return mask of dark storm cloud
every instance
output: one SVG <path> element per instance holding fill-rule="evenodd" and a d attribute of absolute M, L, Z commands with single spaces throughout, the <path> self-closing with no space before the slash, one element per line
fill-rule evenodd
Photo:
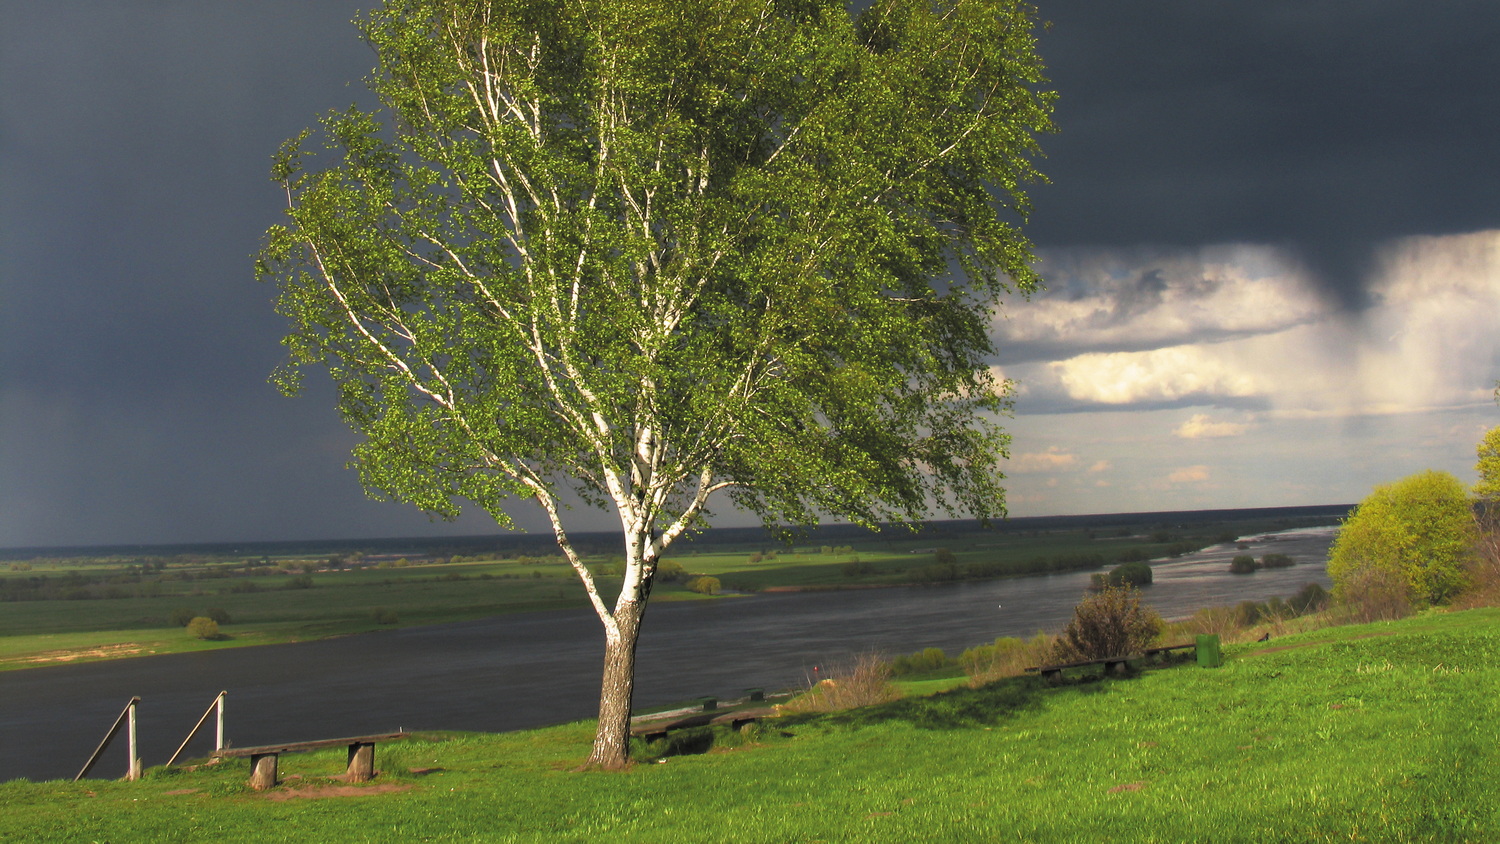
<path fill-rule="evenodd" d="M 374 0 L 0 0 L 0 545 L 186 541 L 408 534 L 439 530 L 409 506 L 366 503 L 345 463 L 352 438 L 337 419 L 325 384 L 295 402 L 275 395 L 265 377 L 281 358 L 270 290 L 251 281 L 251 256 L 282 206 L 266 170 L 277 146 L 328 110 L 370 100 L 361 83 L 374 59 L 348 20 Z M 1060 93 L 1059 134 L 1044 139 L 1051 186 L 1038 186 L 1031 234 L 1042 247 L 1157 245 L 1172 248 L 1245 240 L 1293 247 L 1345 303 L 1359 303 L 1358 270 L 1375 241 L 1404 234 L 1459 232 L 1500 225 L 1493 151 L 1500 148 L 1500 114 L 1493 91 L 1500 67 L 1500 12 L 1492 2 L 1201 2 L 1041 0 L 1042 15 L 1056 23 L 1040 44 Z M 1150 310 L 1167 276 L 1134 277 L 1111 320 Z M 477 532 L 487 526 L 480 518 L 447 530 Z"/>
<path fill-rule="evenodd" d="M 1377 243 L 1397 236 L 1464 232 L 1500 226 L 1500 172 L 1493 160 L 1500 143 L 1500 7 L 1490 0 L 1425 3 L 1370 0 L 1203 3 L 1196 0 L 1040 0 L 1041 16 L 1053 24 L 1040 43 L 1060 98 L 1057 114 L 1060 133 L 1043 139 L 1049 156 L 1041 165 L 1055 184 L 1037 187 L 1031 233 L 1041 246 L 1158 244 L 1180 246 L 1230 242 L 1277 243 L 1293 251 L 1337 305 L 1364 305 L 1363 279 Z"/>

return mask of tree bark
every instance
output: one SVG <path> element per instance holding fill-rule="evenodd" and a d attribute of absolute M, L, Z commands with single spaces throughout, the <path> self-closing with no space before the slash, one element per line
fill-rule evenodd
<path fill-rule="evenodd" d="M 646 606 L 645 600 L 621 601 L 613 614 L 618 635 L 606 635 L 606 644 L 597 731 L 592 751 L 584 767 L 591 769 L 619 770 L 629 763 L 629 731 L 633 693 L 636 648 L 641 622 Z"/>

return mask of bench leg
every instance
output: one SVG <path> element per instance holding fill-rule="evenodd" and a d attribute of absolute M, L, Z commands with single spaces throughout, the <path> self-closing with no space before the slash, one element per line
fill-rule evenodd
<path fill-rule="evenodd" d="M 358 743 L 349 745 L 348 754 L 348 766 L 346 772 L 346 782 L 365 782 L 374 778 L 374 743 Z"/>
<path fill-rule="evenodd" d="M 256 790 L 264 790 L 274 787 L 277 782 L 277 772 L 278 756 L 274 753 L 255 755 L 250 756 L 251 774 L 249 783 L 250 787 Z"/>

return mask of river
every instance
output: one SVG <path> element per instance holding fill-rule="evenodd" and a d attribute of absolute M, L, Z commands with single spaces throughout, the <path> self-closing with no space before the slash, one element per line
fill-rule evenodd
<path fill-rule="evenodd" d="M 162 765 L 220 690 L 228 690 L 226 736 L 237 746 L 405 730 L 506 731 L 566 722 L 595 715 L 603 648 L 601 627 L 590 610 L 508 615 L 468 622 L 395 630 L 314 642 L 190 653 L 0 672 L 0 781 L 18 777 L 40 780 L 74 776 L 130 696 L 140 696 L 138 731 L 144 765 Z M 639 645 L 636 702 L 641 707 L 703 695 L 734 697 L 747 687 L 778 689 L 805 684 L 813 665 L 828 665 L 870 649 L 896 654 L 937 646 L 951 654 L 998 637 L 1060 630 L 1089 583 L 1089 571 L 969 583 L 880 589 L 739 596 L 713 601 L 654 604 L 648 611 Z M 1156 562 L 1146 601 L 1166 618 L 1184 616 L 1201 607 L 1291 596 L 1308 581 L 1327 586 L 1326 557 L 1336 529 L 1329 526 L 1247 538 L 1248 551 L 1224 544 L 1175 560 Z M 1229 559 L 1239 553 L 1291 555 L 1299 565 L 1241 576 L 1228 573 Z M 126 767 L 123 733 L 94 770 L 93 776 L 119 777 Z M 185 754 L 203 756 L 212 749 L 211 727 Z"/>

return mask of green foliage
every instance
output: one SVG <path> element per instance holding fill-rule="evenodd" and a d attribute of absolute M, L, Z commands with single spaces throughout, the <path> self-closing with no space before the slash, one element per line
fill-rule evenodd
<path fill-rule="evenodd" d="M 1290 567 L 1296 564 L 1295 559 L 1289 555 L 1277 553 L 1270 553 L 1263 556 L 1259 564 L 1260 567 L 1268 569 Z"/>
<path fill-rule="evenodd" d="M 1295 613 L 1302 615 L 1320 612 L 1327 608 L 1331 598 L 1327 591 L 1319 584 L 1315 582 L 1309 582 L 1294 596 L 1290 599 L 1289 603 Z"/>
<path fill-rule="evenodd" d="M 685 585 L 688 590 L 697 593 L 708 595 L 717 594 L 722 587 L 719 579 L 712 576 L 700 576 L 691 579 Z"/>
<path fill-rule="evenodd" d="M 1395 599 L 1390 590 L 1403 585 L 1406 600 L 1417 606 L 1446 603 L 1465 587 L 1465 567 L 1471 557 L 1476 528 L 1465 488 L 1452 474 L 1429 470 L 1388 485 L 1377 487 L 1346 520 L 1332 548 L 1327 570 L 1334 583 L 1334 593 L 1342 603 L 1358 603 L 1364 595 L 1377 596 L 1383 606 Z"/>
<path fill-rule="evenodd" d="M 1153 580 L 1152 566 L 1144 562 L 1129 562 L 1116 567 L 1110 571 L 1105 579 L 1105 585 L 1116 587 L 1138 587 L 1151 584 Z"/>
<path fill-rule="evenodd" d="M 221 607 L 211 607 L 206 611 L 205 615 L 217 624 L 222 625 L 231 623 L 231 616 L 229 612 Z"/>
<path fill-rule="evenodd" d="M 383 625 L 393 625 L 399 623 L 399 616 L 394 610 L 384 607 L 377 607 L 372 612 L 372 619 L 376 624 Z"/>
<path fill-rule="evenodd" d="M 1231 573 L 1242 574 L 1255 572 L 1258 567 L 1253 556 L 1249 555 L 1236 555 L 1232 560 L 1229 569 Z"/>
<path fill-rule="evenodd" d="M 857 556 L 855 558 L 841 565 L 840 569 L 843 576 L 847 578 L 852 578 L 872 574 L 876 571 L 874 564 L 869 562 L 862 562 Z"/>
<path fill-rule="evenodd" d="M 322 121 L 329 166 L 309 173 L 310 131 L 284 144 L 271 169 L 289 199 L 288 221 L 269 229 L 256 274 L 278 284 L 277 311 L 289 320 L 288 363 L 275 377 L 284 392 L 297 392 L 304 366 L 328 371 L 339 388 L 339 412 L 361 436 L 353 461 L 368 492 L 452 519 L 470 502 L 510 528 L 507 498 L 539 504 L 607 629 L 631 629 L 650 592 L 645 574 L 674 539 L 701 525 L 710 496 L 720 490 L 772 527 L 838 515 L 858 524 L 911 523 L 936 509 L 988 518 L 1005 512 L 998 465 L 1008 439 L 995 420 L 1009 408 L 1011 385 L 993 374 L 989 323 L 1003 293 L 1039 289 L 1031 245 L 1016 226 L 1031 210 L 1024 185 L 1039 180 L 1037 135 L 1054 128 L 1033 34 L 1035 9 L 1017 0 L 871 6 L 855 14 L 842 3 L 725 3 L 718 0 L 391 0 L 361 21 L 378 63 L 369 81 L 382 107 L 333 113 Z M 564 492 L 619 513 L 628 564 L 612 611 L 567 540 Z M 634 633 L 608 639 L 611 647 L 634 648 Z"/>
<path fill-rule="evenodd" d="M 956 665 L 957 661 L 948 658 L 941 648 L 931 647 L 912 654 L 897 656 L 889 663 L 892 676 L 900 677 L 931 672 Z"/>
<path fill-rule="evenodd" d="M 1160 633 L 1162 622 L 1159 616 L 1142 602 L 1139 592 L 1131 587 L 1108 587 L 1100 592 L 1087 596 L 1075 609 L 1074 616 L 1054 643 L 1051 657 L 1060 662 L 1102 658 L 1137 653 L 1151 645 Z"/>
<path fill-rule="evenodd" d="M 1488 431 L 1477 446 L 1478 459 L 1475 468 L 1479 478 L 1473 490 L 1474 496 L 1490 507 L 1500 510 L 1500 426 Z"/>
<path fill-rule="evenodd" d="M 685 568 L 679 562 L 664 559 L 658 562 L 655 577 L 656 581 L 673 583 L 677 582 L 687 575 Z"/>
<path fill-rule="evenodd" d="M 195 611 L 188 608 L 177 608 L 172 611 L 170 617 L 172 624 L 179 626 L 186 627 L 196 616 Z"/>
<path fill-rule="evenodd" d="M 188 632 L 197 639 L 210 640 L 219 638 L 220 634 L 218 623 L 209 617 L 194 617 L 186 626 Z"/>

